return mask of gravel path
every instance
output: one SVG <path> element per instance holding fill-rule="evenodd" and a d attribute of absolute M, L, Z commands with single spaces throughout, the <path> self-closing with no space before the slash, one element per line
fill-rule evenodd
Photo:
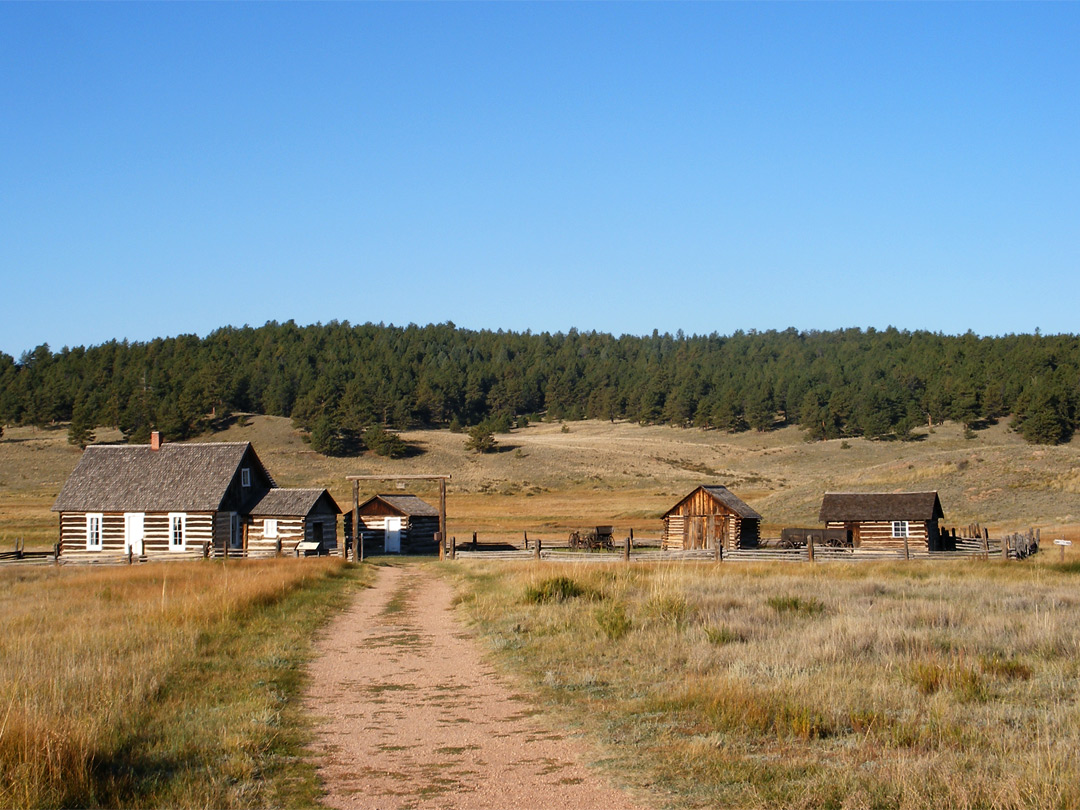
<path fill-rule="evenodd" d="M 314 750 L 327 794 L 324 804 L 339 808 L 628 808 L 638 807 L 626 794 L 604 784 L 597 775 L 578 764 L 590 758 L 584 745 L 551 728 L 483 662 L 476 642 L 456 621 L 451 611 L 451 587 L 426 566 L 418 564 L 381 568 L 374 587 L 358 594 L 351 606 L 331 623 L 310 669 L 311 679 L 305 701 L 317 720 Z"/>

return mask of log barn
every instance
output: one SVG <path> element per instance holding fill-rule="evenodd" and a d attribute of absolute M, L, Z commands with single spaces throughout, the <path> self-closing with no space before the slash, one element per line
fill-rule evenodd
<path fill-rule="evenodd" d="M 252 508 L 274 490 L 280 491 L 249 442 L 176 444 L 163 442 L 155 430 L 148 445 L 88 445 L 51 508 L 59 513 L 60 555 L 91 557 L 130 553 L 137 558 L 202 556 L 208 545 L 214 554 L 247 555 Z"/>
<path fill-rule="evenodd" d="M 343 512 L 326 489 L 301 489 L 271 488 L 250 511 L 251 518 L 247 544 L 248 556 L 274 556 L 278 553 L 293 553 L 301 542 L 308 544 L 312 553 L 323 554 L 337 548 L 337 516 Z"/>
<path fill-rule="evenodd" d="M 413 494 L 377 494 L 360 504 L 357 509 L 359 529 L 363 533 L 365 553 L 381 550 L 385 553 L 404 553 L 411 554 L 432 553 L 437 551 L 436 534 L 439 530 L 439 510 Z"/>
<path fill-rule="evenodd" d="M 670 550 L 713 549 L 719 544 L 726 549 L 757 547 L 760 534 L 761 515 L 723 486 L 699 486 L 663 515 L 662 549 Z"/>
<path fill-rule="evenodd" d="M 856 548 L 903 551 L 907 547 L 909 551 L 938 551 L 943 549 L 938 521 L 944 517 L 937 491 L 896 493 L 825 493 L 818 518 L 829 529 L 846 529 L 850 544 Z"/>

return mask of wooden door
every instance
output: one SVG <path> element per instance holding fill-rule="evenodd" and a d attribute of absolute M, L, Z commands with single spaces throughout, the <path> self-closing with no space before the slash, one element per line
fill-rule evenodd
<path fill-rule="evenodd" d="M 688 518 L 688 541 L 686 547 L 688 549 L 699 549 L 704 548 L 706 533 L 706 518 L 703 516 L 692 516 Z"/>
<path fill-rule="evenodd" d="M 243 545 L 242 523 L 238 513 L 230 513 L 230 549 L 241 549 Z"/>

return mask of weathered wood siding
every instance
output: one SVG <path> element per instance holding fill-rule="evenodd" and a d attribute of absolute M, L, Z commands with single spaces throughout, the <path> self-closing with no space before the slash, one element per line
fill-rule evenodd
<path fill-rule="evenodd" d="M 147 556 L 177 554 L 169 549 L 169 513 L 152 513 L 144 513 L 143 554 Z M 86 551 L 86 513 L 76 512 L 66 512 L 60 514 L 60 533 L 61 551 Z M 201 551 L 204 543 L 211 540 L 215 513 L 186 513 L 185 552 Z M 104 513 L 102 520 L 102 552 L 123 552 L 125 547 L 125 522 L 124 513 Z M 229 522 L 226 514 L 226 528 Z"/>
<path fill-rule="evenodd" d="M 277 534 L 273 537 L 265 537 L 265 518 L 260 517 L 252 519 L 248 527 L 248 544 L 247 552 L 249 557 L 276 557 L 279 540 L 281 545 L 282 554 L 289 555 L 293 554 L 296 545 L 303 539 L 304 525 L 303 518 L 295 517 L 277 517 Z"/>
<path fill-rule="evenodd" d="M 306 517 L 306 540 L 314 541 L 313 525 L 317 522 L 321 522 L 323 526 L 323 547 L 327 549 L 337 548 L 337 515 L 330 511 L 313 511 Z"/>
<path fill-rule="evenodd" d="M 893 521 L 860 521 L 858 522 L 827 522 L 826 529 L 845 529 L 851 532 L 855 548 L 880 550 L 904 551 L 905 541 L 903 537 L 892 537 Z M 936 521 L 932 527 L 926 521 L 908 521 L 908 531 L 907 544 L 909 551 L 923 551 L 936 550 Z M 931 548 L 931 536 L 935 537 L 934 548 Z"/>
<path fill-rule="evenodd" d="M 666 550 L 712 549 L 719 540 L 725 549 L 750 548 L 758 546 L 760 523 L 757 519 L 744 519 L 713 498 L 707 491 L 699 489 L 665 516 L 661 547 Z"/>
<path fill-rule="evenodd" d="M 376 515 L 360 514 L 359 519 L 359 528 L 364 534 L 364 554 L 385 552 L 386 517 L 402 517 L 401 542 L 401 554 L 421 554 L 437 552 L 435 536 L 439 528 L 439 518 L 435 516 L 415 516 L 403 517 L 399 515 Z"/>

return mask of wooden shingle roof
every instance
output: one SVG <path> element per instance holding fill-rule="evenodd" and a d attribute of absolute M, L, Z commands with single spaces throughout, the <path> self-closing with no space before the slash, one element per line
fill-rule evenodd
<path fill-rule="evenodd" d="M 723 485 L 706 485 L 698 488 L 682 499 L 664 515 L 664 517 L 676 511 L 681 505 L 692 497 L 699 490 L 703 491 L 716 501 L 741 518 L 761 520 L 762 516 L 751 507 L 736 496 Z"/>
<path fill-rule="evenodd" d="M 930 520 L 944 518 L 937 491 L 925 492 L 889 493 L 825 493 L 819 515 L 820 522 L 890 521 L 895 520 Z"/>
<path fill-rule="evenodd" d="M 439 510 L 414 495 L 408 494 L 377 494 L 358 506 L 360 510 L 377 500 L 381 501 L 404 516 L 439 516 Z"/>
<path fill-rule="evenodd" d="M 218 510 L 246 453 L 251 452 L 252 463 L 262 469 L 268 480 L 273 482 L 248 442 L 219 443 L 164 444 L 156 452 L 148 445 L 92 445 L 87 447 L 54 503 L 52 512 L 162 512 L 166 511 L 205 512 Z"/>
<path fill-rule="evenodd" d="M 325 498 L 325 502 L 335 514 L 340 514 L 342 510 L 326 489 L 274 488 L 268 491 L 250 511 L 253 516 L 293 516 L 304 517 L 311 513 L 320 500 Z"/>

